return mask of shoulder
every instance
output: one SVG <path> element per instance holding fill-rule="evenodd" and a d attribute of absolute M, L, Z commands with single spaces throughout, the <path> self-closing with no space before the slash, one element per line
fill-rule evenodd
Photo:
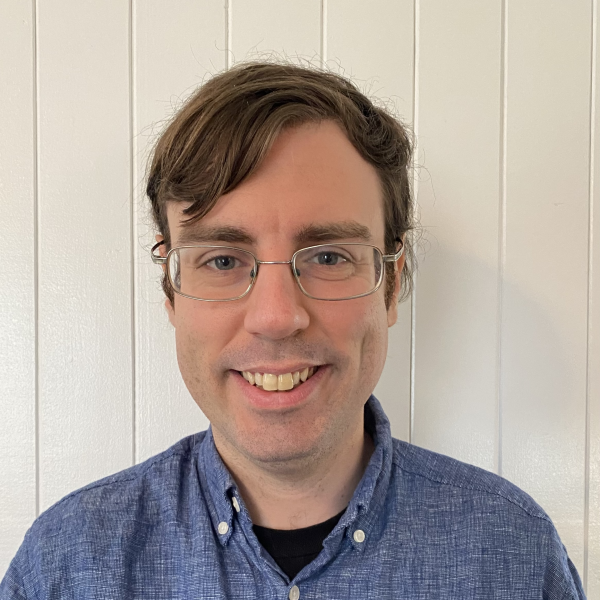
<path fill-rule="evenodd" d="M 203 508 L 198 495 L 199 482 L 196 457 L 198 444 L 205 438 L 206 432 L 201 432 L 181 440 L 165 451 L 129 468 L 89 484 L 67 495 L 43 512 L 29 528 L 0 588 L 0 597 L 5 598 L 8 589 L 14 598 L 26 597 L 45 597 L 48 589 L 61 590 L 51 597 L 73 597 L 77 586 L 91 585 L 97 573 L 97 565 L 102 564 L 106 577 L 118 583 L 125 567 L 124 557 L 134 557 L 142 550 L 149 556 L 156 554 L 156 561 L 169 540 L 177 539 L 193 519 L 201 526 Z"/>
<path fill-rule="evenodd" d="M 448 566 L 446 551 L 453 548 L 455 562 L 465 561 L 463 565 L 466 573 L 475 565 L 480 571 L 478 577 L 484 571 L 502 579 L 507 588 L 516 590 L 524 583 L 523 573 L 527 572 L 527 582 L 548 599 L 581 599 L 585 597 L 579 576 L 549 516 L 528 494 L 507 480 L 491 472 L 440 454 L 394 439 L 393 444 L 392 472 L 394 501 L 397 508 L 399 530 L 413 544 L 420 540 L 427 540 L 425 546 L 430 555 L 437 548 L 443 548 L 444 565 Z"/>
<path fill-rule="evenodd" d="M 100 531 L 105 527 L 113 527 L 132 518 L 138 521 L 151 522 L 175 508 L 186 486 L 190 484 L 190 477 L 196 467 L 192 449 L 205 438 L 205 431 L 184 438 L 166 450 L 136 465 L 91 483 L 70 493 L 43 512 L 34 522 L 26 536 L 41 539 L 48 539 L 58 535 L 74 535 L 86 528 Z"/>
<path fill-rule="evenodd" d="M 402 441 L 393 439 L 393 465 L 397 472 L 401 473 L 404 479 L 408 478 L 413 481 L 415 486 L 431 496 L 447 501 L 451 498 L 458 499 L 480 506 L 483 510 L 491 505 L 502 507 L 508 512 L 551 523 L 550 519 L 543 509 L 525 492 L 504 478 L 483 469 Z"/>

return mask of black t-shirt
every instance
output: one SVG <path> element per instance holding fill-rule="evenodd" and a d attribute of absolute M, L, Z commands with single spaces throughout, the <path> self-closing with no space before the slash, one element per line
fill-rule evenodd
<path fill-rule="evenodd" d="M 338 514 L 324 522 L 309 527 L 292 530 L 279 530 L 253 525 L 253 529 L 260 543 L 291 580 L 307 565 L 315 559 L 323 548 L 323 541 L 333 529 L 345 511 L 345 509 Z"/>

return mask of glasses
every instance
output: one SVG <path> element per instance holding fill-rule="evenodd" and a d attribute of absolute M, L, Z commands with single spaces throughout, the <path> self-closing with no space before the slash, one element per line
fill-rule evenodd
<path fill-rule="evenodd" d="M 164 240 L 152 246 L 151 253 L 153 263 L 165 265 L 169 281 L 175 292 L 187 298 L 204 301 L 230 301 L 240 299 L 249 293 L 257 278 L 260 265 L 289 264 L 294 278 L 303 294 L 312 299 L 333 301 L 354 299 L 369 295 L 378 290 L 383 280 L 384 263 L 397 261 L 404 253 L 404 244 L 396 254 L 384 255 L 379 248 L 371 245 L 358 243 L 316 245 L 297 250 L 289 261 L 260 261 L 249 251 L 230 246 L 197 245 L 172 248 L 164 258 L 154 252 L 164 244 Z"/>

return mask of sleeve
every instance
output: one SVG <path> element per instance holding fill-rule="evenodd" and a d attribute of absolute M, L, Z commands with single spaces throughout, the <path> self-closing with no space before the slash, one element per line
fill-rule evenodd
<path fill-rule="evenodd" d="M 0 583 L 0 600 L 32 600 L 27 594 L 25 588 L 24 575 L 26 571 L 26 550 L 24 541 L 10 564 L 8 569 L 4 577 Z"/>
<path fill-rule="evenodd" d="M 544 581 L 543 595 L 542 596 L 544 600 L 586 600 L 586 597 L 581 580 L 576 568 L 568 556 L 565 546 L 562 543 L 554 526 L 551 523 L 551 528 Z"/>

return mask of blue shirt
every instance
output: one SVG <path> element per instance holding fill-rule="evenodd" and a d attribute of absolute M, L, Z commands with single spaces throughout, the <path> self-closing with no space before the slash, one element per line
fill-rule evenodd
<path fill-rule="evenodd" d="M 166 451 L 142 463 L 73 492 L 44 512 L 32 525 L 0 586 L 0 600 L 135 599 L 279 599 L 454 599 L 561 600 L 585 598 L 580 579 L 549 517 L 528 495 L 499 476 L 392 438 L 389 422 L 377 400 L 371 396 L 365 408 L 365 425 L 372 435 L 376 446 L 367 468 L 342 518 L 324 541 L 321 553 L 290 582 L 253 534 L 251 519 L 233 480 L 217 452 L 210 429 L 185 438 Z"/>

